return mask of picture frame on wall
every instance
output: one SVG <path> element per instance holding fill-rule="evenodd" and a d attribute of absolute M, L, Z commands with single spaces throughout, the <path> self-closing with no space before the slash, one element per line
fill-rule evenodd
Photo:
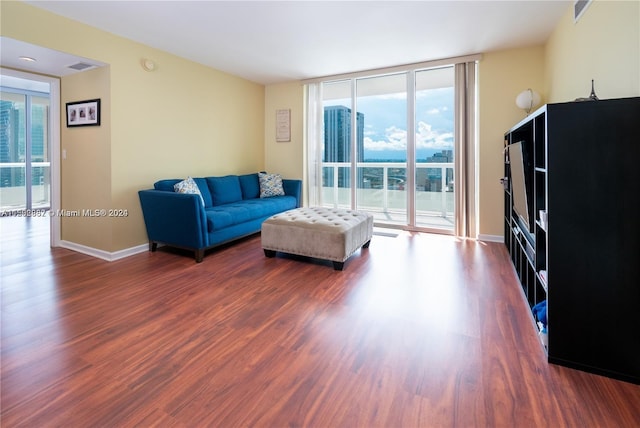
<path fill-rule="evenodd" d="M 66 103 L 66 109 L 67 127 L 90 126 L 100 126 L 100 99 L 94 99 L 82 101 Z"/>
<path fill-rule="evenodd" d="M 276 112 L 276 142 L 291 142 L 291 109 L 277 109 Z"/>

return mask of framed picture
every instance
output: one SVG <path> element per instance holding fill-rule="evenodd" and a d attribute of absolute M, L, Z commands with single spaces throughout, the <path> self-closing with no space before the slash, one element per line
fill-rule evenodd
<path fill-rule="evenodd" d="M 67 127 L 84 126 L 100 126 L 100 99 L 94 99 L 83 101 L 66 103 L 66 109 Z"/>
<path fill-rule="evenodd" d="M 291 109 L 280 109 L 276 111 L 276 142 L 291 142 Z"/>

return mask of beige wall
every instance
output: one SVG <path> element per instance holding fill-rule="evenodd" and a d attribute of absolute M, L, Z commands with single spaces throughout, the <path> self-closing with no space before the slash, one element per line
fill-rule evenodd
<path fill-rule="evenodd" d="M 99 130 L 62 130 L 61 148 L 68 147 L 68 159 L 62 163 L 63 186 L 70 185 L 75 187 L 63 188 L 62 209 L 120 208 L 129 210 L 129 217 L 114 219 L 65 219 L 61 239 L 110 252 L 126 249 L 146 243 L 146 234 L 137 195 L 138 190 L 151 187 L 154 181 L 164 178 L 253 172 L 264 168 L 265 107 L 264 86 L 200 65 L 30 6 L 21 2 L 2 2 L 0 31 L 2 35 L 45 47 L 100 61 L 109 65 L 105 77 L 98 79 L 99 91 L 110 104 L 103 112 L 103 124 Z M 82 99 L 95 91 L 89 75 L 74 79 L 64 78 L 61 87 L 61 102 Z M 157 71 L 145 72 L 140 65 L 141 58 L 150 58 L 158 64 Z M 93 141 L 83 146 L 75 137 L 82 134 Z M 85 190 L 91 182 L 96 185 L 96 194 L 89 195 Z M 99 180 L 90 176 L 99 172 L 108 182 L 97 184 Z M 97 164 L 98 172 L 87 166 Z"/>
<path fill-rule="evenodd" d="M 61 149 L 62 153 L 60 182 L 61 188 L 61 206 L 64 210 L 75 211 L 107 209 L 111 207 L 111 167 L 110 144 L 111 140 L 110 89 L 110 76 L 109 67 L 100 68 L 68 76 L 61 79 L 61 106 L 68 102 L 93 99 L 100 99 L 101 126 L 74 127 L 68 128 L 64 124 L 61 128 Z M 94 248 L 106 250 L 112 245 L 112 220 L 107 217 L 92 218 L 87 216 L 65 217 L 60 218 L 62 239 Z M 66 109 L 61 109 L 62 121 L 66 120 Z"/>
<path fill-rule="evenodd" d="M 542 46 L 533 47 L 493 52 L 483 54 L 478 73 L 479 109 L 478 151 L 479 233 L 481 237 L 495 237 L 504 235 L 504 217 L 503 213 L 504 193 L 499 180 L 504 174 L 503 152 L 504 144 L 504 133 L 519 121 L 526 117 L 526 113 L 515 105 L 515 97 L 528 87 L 541 94 L 543 104 L 546 97 L 543 91 L 544 51 Z"/>
<path fill-rule="evenodd" d="M 303 179 L 303 130 L 304 96 L 303 85 L 298 81 L 289 83 L 270 85 L 265 88 L 265 167 L 269 172 L 280 173 L 283 177 Z M 291 109 L 291 142 L 276 142 L 276 112 L 280 109 Z"/>
<path fill-rule="evenodd" d="M 545 66 L 546 92 L 549 96 L 549 102 L 568 102 L 580 97 L 588 97 L 591 90 L 591 79 L 595 79 L 595 93 L 602 99 L 640 96 L 640 1 L 593 1 L 576 24 L 573 19 L 572 8 L 569 8 L 556 27 L 546 45 Z"/>

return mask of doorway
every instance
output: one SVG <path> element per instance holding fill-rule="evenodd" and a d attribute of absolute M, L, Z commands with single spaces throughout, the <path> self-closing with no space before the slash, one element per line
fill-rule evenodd
<path fill-rule="evenodd" d="M 60 223 L 58 217 L 50 214 L 58 211 L 60 206 L 60 175 L 59 156 L 60 140 L 59 79 L 7 69 L 0 69 L 0 210 L 3 216 L 8 215 L 29 217 L 46 215 L 50 218 L 50 246 L 58 246 L 60 239 Z"/>

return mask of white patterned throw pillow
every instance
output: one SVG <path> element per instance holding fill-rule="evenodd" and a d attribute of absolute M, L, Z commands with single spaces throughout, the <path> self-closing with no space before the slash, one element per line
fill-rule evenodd
<path fill-rule="evenodd" d="M 277 174 L 270 174 L 259 172 L 260 194 L 260 198 L 265 198 L 275 196 L 280 196 L 285 195 L 283 187 L 282 179 L 281 175 Z"/>
<path fill-rule="evenodd" d="M 200 196 L 200 199 L 204 207 L 204 200 L 196 182 L 189 176 L 184 180 L 174 185 L 174 191 L 177 193 L 192 194 L 196 194 Z"/>

